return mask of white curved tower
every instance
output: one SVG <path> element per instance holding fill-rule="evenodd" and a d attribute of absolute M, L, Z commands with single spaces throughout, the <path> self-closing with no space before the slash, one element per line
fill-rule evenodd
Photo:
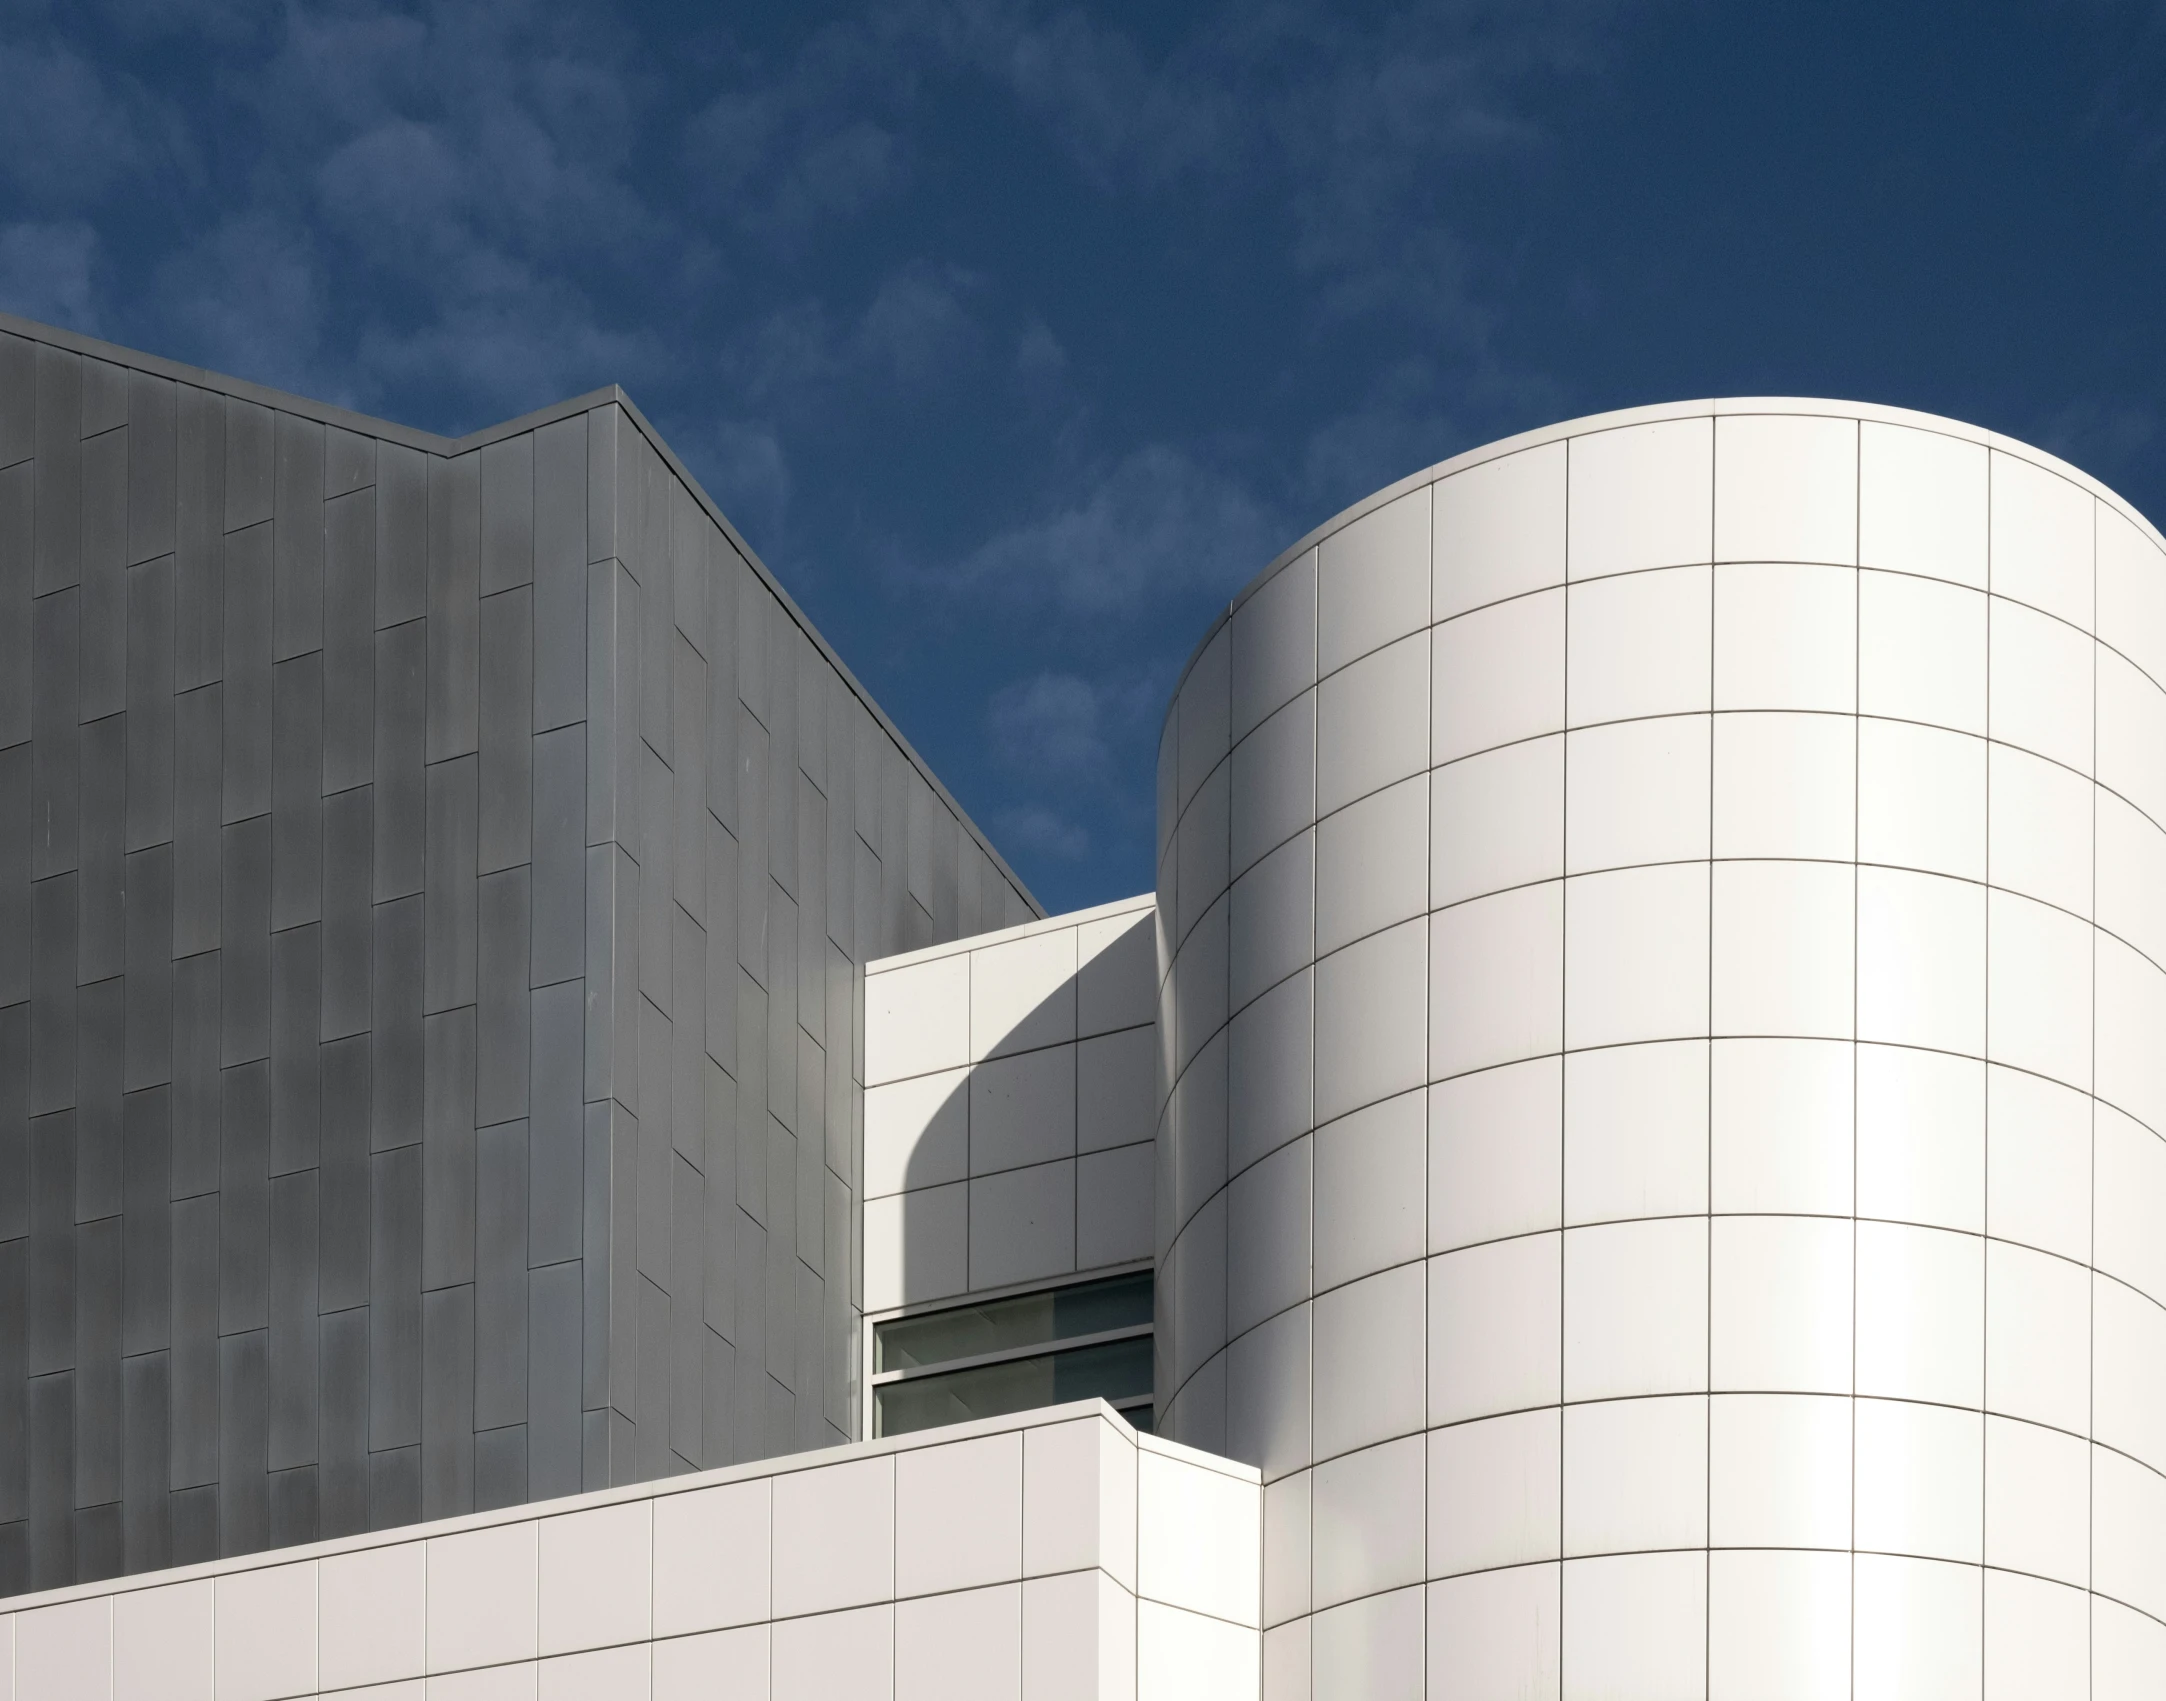
<path fill-rule="evenodd" d="M 2133 1696 L 2166 1683 L 2166 560 L 2157 532 L 2110 492 L 2046 454 L 1954 422 L 1853 404 L 1781 400 L 1687 404 L 1598 417 L 1504 441 L 1393 486 L 1329 523 L 1250 585 L 1196 654 L 1169 714 L 1160 754 L 1159 1394 L 1164 1431 L 1265 1471 L 1266 1697 Z"/>

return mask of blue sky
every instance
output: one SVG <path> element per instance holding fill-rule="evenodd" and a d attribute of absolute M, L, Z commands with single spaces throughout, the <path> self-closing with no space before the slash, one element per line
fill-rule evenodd
<path fill-rule="evenodd" d="M 825 11 L 546 0 L 385 4 L 377 0 L 0 0 L 0 307 L 450 433 L 615 380 L 624 384 L 1050 908 L 1148 888 L 1153 747 L 1169 685 L 1217 606 L 1289 541 L 1376 486 L 1491 437 L 1602 408 L 1709 393 L 1824 393 L 1945 411 L 2049 446 L 2166 516 L 2166 7 L 2082 0 L 2042 5 L 1559 0 L 1096 7 L 917 0 Z"/>

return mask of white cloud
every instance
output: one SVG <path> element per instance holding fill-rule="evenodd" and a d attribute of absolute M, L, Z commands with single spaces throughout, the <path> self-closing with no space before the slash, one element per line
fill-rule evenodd
<path fill-rule="evenodd" d="M 939 577 L 956 589 L 989 590 L 1026 603 L 1051 603 L 1074 615 L 1105 618 L 1130 617 L 1161 601 L 1195 594 L 1228 595 L 1267 563 L 1283 525 L 1263 508 L 1242 480 L 1212 469 L 1176 445 L 1154 444 L 1123 456 L 1072 496 L 985 541 Z"/>

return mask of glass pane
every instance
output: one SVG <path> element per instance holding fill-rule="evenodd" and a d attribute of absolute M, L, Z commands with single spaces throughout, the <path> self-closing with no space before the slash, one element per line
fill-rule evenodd
<path fill-rule="evenodd" d="M 875 1434 L 887 1436 L 1097 1396 L 1116 1400 L 1152 1392 L 1152 1338 L 1137 1338 L 884 1385 L 875 1389 Z"/>
<path fill-rule="evenodd" d="M 901 1319 L 876 1325 L 875 1371 L 883 1372 L 928 1366 L 961 1358 L 1021 1348 L 1153 1321 L 1153 1277 L 1149 1271 Z"/>

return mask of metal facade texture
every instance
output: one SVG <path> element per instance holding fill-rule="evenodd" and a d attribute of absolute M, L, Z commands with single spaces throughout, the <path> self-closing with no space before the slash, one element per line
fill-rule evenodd
<path fill-rule="evenodd" d="M 451 442 L 13 320 L 0 330 L 0 1595 L 520 1503 L 848 1440 L 855 1432 L 857 1155 L 862 1106 L 859 962 L 1030 918 L 1037 907 L 618 391 Z"/>

